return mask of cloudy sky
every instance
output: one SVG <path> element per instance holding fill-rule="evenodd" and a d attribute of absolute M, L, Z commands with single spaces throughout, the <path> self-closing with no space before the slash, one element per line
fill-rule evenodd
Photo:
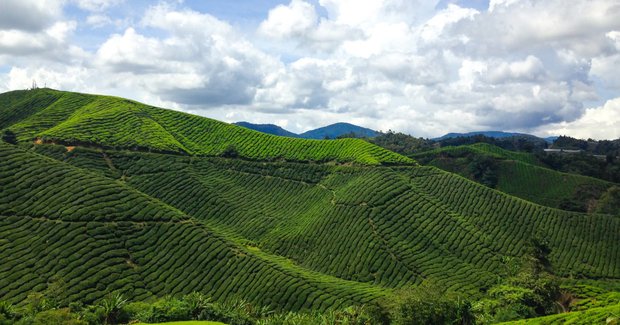
<path fill-rule="evenodd" d="M 231 122 L 244 120 L 256 123 L 275 123 L 296 133 L 341 120 L 381 130 L 390 129 L 428 138 L 451 132 L 482 130 L 524 131 L 543 136 L 560 134 L 601 139 L 620 138 L 620 0 L 236 0 L 155 1 L 133 0 L 0 0 L 0 91 L 29 88 L 34 78 L 38 84 L 58 89 L 123 96 L 162 107 L 172 108 Z"/>

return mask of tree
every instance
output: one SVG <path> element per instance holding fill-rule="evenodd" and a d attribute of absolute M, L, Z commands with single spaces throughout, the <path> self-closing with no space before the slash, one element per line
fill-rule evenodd
<path fill-rule="evenodd" d="M 620 215 L 620 187 L 616 186 L 612 186 L 602 195 L 598 203 L 597 207 L 596 212 L 601 213 Z"/>
<path fill-rule="evenodd" d="M 223 157 L 230 158 L 235 158 L 239 156 L 239 154 L 235 146 L 231 144 L 229 144 L 222 152 L 220 155 Z"/>
<path fill-rule="evenodd" d="M 17 144 L 17 138 L 15 134 L 15 133 L 8 129 L 4 131 L 2 136 L 2 140 L 10 144 L 14 144 L 13 145 Z"/>
<path fill-rule="evenodd" d="M 122 295 L 118 293 L 108 294 L 99 304 L 103 312 L 104 322 L 106 324 L 114 324 L 118 323 L 121 319 L 123 308 L 127 301 Z"/>
<path fill-rule="evenodd" d="M 473 159 L 468 166 L 469 171 L 471 174 L 473 179 L 488 187 L 493 188 L 497 185 L 498 177 L 496 171 L 497 168 L 495 160 L 493 158 L 481 155 L 476 155 Z"/>
<path fill-rule="evenodd" d="M 471 303 L 465 299 L 452 292 L 447 291 L 430 282 L 426 282 L 415 288 L 401 290 L 393 301 L 387 303 L 387 308 L 391 310 L 392 318 L 394 324 L 412 325 L 417 324 L 459 324 L 466 325 L 474 323 L 474 317 Z"/>

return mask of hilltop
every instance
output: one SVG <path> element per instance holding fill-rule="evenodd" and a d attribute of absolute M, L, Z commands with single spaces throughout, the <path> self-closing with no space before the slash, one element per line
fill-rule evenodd
<path fill-rule="evenodd" d="M 237 297 L 276 311 L 318 311 L 364 305 L 375 309 L 395 300 L 401 290 L 434 285 L 443 292 L 455 292 L 471 301 L 495 295 L 502 280 L 514 277 L 514 269 L 526 267 L 533 250 L 551 273 L 560 278 L 583 279 L 614 284 L 620 279 L 620 217 L 606 214 L 583 214 L 550 208 L 509 195 L 432 166 L 420 166 L 413 160 L 357 139 L 323 141 L 276 137 L 206 118 L 145 105 L 125 99 L 41 89 L 0 94 L 0 130 L 14 132 L 18 144 L 0 141 L 0 278 L 0 300 L 22 305 L 32 292 L 49 292 L 58 282 L 64 286 L 56 298 L 65 306 L 71 302 L 96 303 L 115 291 L 136 302 L 199 291 L 221 302 Z"/>
<path fill-rule="evenodd" d="M 7 128 L 16 134 L 19 141 L 41 141 L 47 143 L 61 143 L 69 145 L 87 145 L 108 148 L 131 148 L 156 152 L 208 156 L 232 156 L 256 160 L 279 160 L 325 162 L 329 161 L 368 164 L 413 164 L 412 160 L 358 139 L 344 139 L 328 142 L 324 141 L 286 138 L 266 134 L 211 119 L 176 111 L 162 109 L 121 98 L 55 91 L 49 88 L 25 91 L 15 91 L 0 95 L 0 128 Z"/>
<path fill-rule="evenodd" d="M 542 138 L 529 134 L 513 132 L 495 131 L 472 131 L 474 132 L 460 133 L 448 133 L 440 137 L 432 139 L 437 141 L 461 137 L 466 137 L 483 136 L 487 137 L 500 139 L 507 138 L 523 138 L 533 140 L 543 140 L 548 143 L 552 143 L 559 137 L 553 136 Z"/>
<path fill-rule="evenodd" d="M 377 136 L 378 132 L 371 129 L 362 127 L 348 123 L 340 122 L 305 132 L 299 135 L 301 138 L 314 139 L 335 139 L 343 135 L 353 135 L 356 137 L 372 137 Z"/>
<path fill-rule="evenodd" d="M 249 128 L 250 129 L 269 134 L 283 136 L 318 140 L 331 139 L 336 139 L 342 136 L 346 136 L 352 138 L 368 138 L 377 136 L 380 133 L 371 129 L 344 122 L 336 123 L 316 129 L 310 130 L 300 134 L 293 133 L 273 124 L 255 124 L 247 122 L 238 122 L 233 124 Z"/>
<path fill-rule="evenodd" d="M 256 124 L 242 121 L 240 122 L 236 122 L 232 124 L 240 126 L 250 129 L 264 133 L 280 136 L 291 137 L 296 138 L 300 136 L 292 132 L 286 130 L 276 125 L 272 124 Z"/>

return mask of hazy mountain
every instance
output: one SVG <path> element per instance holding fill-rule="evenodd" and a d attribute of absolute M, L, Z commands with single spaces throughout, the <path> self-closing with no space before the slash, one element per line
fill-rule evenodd
<path fill-rule="evenodd" d="M 278 126 L 273 124 L 256 124 L 248 122 L 243 121 L 237 122 L 232 124 L 261 132 L 274 135 L 292 137 L 299 137 L 298 134 L 293 133 Z"/>
<path fill-rule="evenodd" d="M 352 124 L 348 123 L 340 122 L 305 132 L 299 135 L 300 137 L 310 139 L 326 139 L 324 138 L 334 139 L 342 135 L 353 133 L 358 137 L 372 137 L 377 136 L 378 132 L 368 128 L 362 127 Z"/>

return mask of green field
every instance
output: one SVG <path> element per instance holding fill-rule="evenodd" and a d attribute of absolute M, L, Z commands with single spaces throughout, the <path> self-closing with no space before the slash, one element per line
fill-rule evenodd
<path fill-rule="evenodd" d="M 541 166 L 532 154 L 508 151 L 495 146 L 483 143 L 453 147 L 446 147 L 416 154 L 412 157 L 426 164 L 473 179 L 469 167 L 474 159 L 489 158 L 495 162 L 495 172 L 497 176 L 497 182 L 495 189 L 520 198 L 543 205 L 556 208 L 561 208 L 568 202 L 579 202 L 586 209 L 592 199 L 598 199 L 603 192 L 615 184 L 609 182 L 590 177 L 560 172 Z"/>
<path fill-rule="evenodd" d="M 357 305 L 371 306 L 394 295 L 396 290 L 429 282 L 476 299 L 510 273 L 505 261 L 523 257 L 534 240 L 542 238 L 550 249 L 548 258 L 554 273 L 563 278 L 620 280 L 620 218 L 608 215 L 572 213 L 539 205 L 494 190 L 435 167 L 421 166 L 406 158 L 361 141 L 317 141 L 273 137 L 197 116 L 150 107 L 121 99 L 44 90 L 0 94 L 1 127 L 15 131 L 21 142 L 17 145 L 0 142 L 0 299 L 20 305 L 31 292 L 45 292 L 57 278 L 67 283 L 59 298 L 63 302 L 95 303 L 111 292 L 120 292 L 131 301 L 144 301 L 168 295 L 179 296 L 199 291 L 218 301 L 239 297 L 277 311 L 320 311 Z M 217 151 L 234 143 L 240 156 L 220 156 Z M 61 101 L 80 102 L 73 110 Z M 101 103 L 115 102 L 111 109 Z M 292 150 L 282 157 L 279 150 Z M 34 138 L 47 139 L 35 145 Z"/>

